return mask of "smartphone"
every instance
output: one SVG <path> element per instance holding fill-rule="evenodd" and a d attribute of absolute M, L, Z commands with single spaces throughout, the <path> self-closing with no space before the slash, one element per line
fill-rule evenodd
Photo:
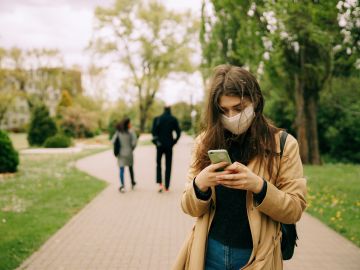
<path fill-rule="evenodd" d="M 208 151 L 208 155 L 210 159 L 211 163 L 215 164 L 224 161 L 229 163 L 229 166 L 232 162 L 228 153 L 226 149 L 218 149 L 216 150 L 210 150 Z M 222 169 L 217 170 L 220 171 L 224 169 Z"/>

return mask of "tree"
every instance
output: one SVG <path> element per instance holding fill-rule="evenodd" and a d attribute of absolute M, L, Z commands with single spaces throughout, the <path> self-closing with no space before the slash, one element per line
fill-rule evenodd
<path fill-rule="evenodd" d="M 97 7 L 95 14 L 96 18 L 95 37 L 89 46 L 99 55 L 112 57 L 117 64 L 126 69 L 127 76 L 126 81 L 136 93 L 139 111 L 140 132 L 144 131 L 148 117 L 148 113 L 154 101 L 155 96 L 164 80 L 173 72 L 194 72 L 194 67 L 191 61 L 191 55 L 194 51 L 194 38 L 197 31 L 197 24 L 193 19 L 191 13 L 177 13 L 167 10 L 161 3 L 154 1 L 147 2 L 124 0 L 117 0 L 112 7 L 108 8 Z"/>
<path fill-rule="evenodd" d="M 295 122 L 295 128 L 300 148 L 300 153 L 304 163 L 320 164 L 320 159 L 317 124 L 317 109 L 320 92 L 331 79 L 336 70 L 335 64 L 342 61 L 342 68 L 345 70 L 355 66 L 356 57 L 342 54 L 335 49 L 342 37 L 343 32 L 338 25 L 339 14 L 336 5 L 337 1 L 333 0 L 320 3 L 316 1 L 296 2 L 282 0 L 278 1 L 223 1 L 213 0 L 214 13 L 212 21 L 210 16 L 203 16 L 202 25 L 203 34 L 201 40 L 206 59 L 213 55 L 218 56 L 222 63 L 236 63 L 250 68 L 252 72 L 256 71 L 259 77 L 265 72 L 269 74 L 265 76 L 271 80 L 276 89 L 282 88 L 286 89 L 288 100 L 294 102 L 296 111 Z M 347 30 L 347 36 L 354 36 L 353 43 L 359 35 L 358 30 Z M 360 15 L 359 9 L 354 8 L 355 12 L 350 11 L 343 14 L 355 14 L 356 21 Z M 231 44 L 236 43 L 237 49 L 222 44 L 229 44 L 229 36 Z M 216 47 L 213 42 L 221 39 L 220 47 Z M 352 46 L 350 51 L 354 53 L 356 49 Z M 205 65 L 213 65 L 206 60 Z M 348 8 L 352 7 L 350 3 L 346 3 Z M 205 6 L 202 10 L 209 10 Z M 231 26 L 238 25 L 238 29 Z M 220 54 L 215 52 L 225 51 Z M 213 22 L 209 27 L 209 21 Z M 348 53 L 349 48 L 345 48 Z M 242 13 L 238 14 L 240 9 Z"/>
<path fill-rule="evenodd" d="M 269 2 L 265 8 L 273 12 L 271 18 L 265 18 L 266 22 L 275 21 L 271 24 L 275 30 L 267 36 L 273 41 L 274 47 L 271 53 L 271 60 L 266 66 L 272 70 L 274 80 L 281 80 L 294 101 L 296 110 L 295 127 L 300 149 L 300 154 L 304 163 L 321 164 L 319 148 L 317 114 L 320 94 L 331 81 L 332 76 L 339 74 L 338 66 L 341 62 L 342 76 L 349 76 L 352 72 L 342 72 L 346 70 L 354 70 L 357 52 L 355 48 L 352 49 L 353 55 L 343 53 L 350 50 L 341 47 L 343 31 L 341 27 L 337 5 L 338 1 L 333 0 L 324 2 L 312 1 L 291 3 L 286 1 Z M 360 18 L 359 10 L 354 16 Z M 353 36 L 358 36 L 358 32 L 353 31 Z"/>
<path fill-rule="evenodd" d="M 29 129 L 28 136 L 28 141 L 30 145 L 43 145 L 47 138 L 52 136 L 57 133 L 57 128 L 55 123 L 53 119 L 49 116 L 49 111 L 46 106 L 42 105 L 40 106 L 36 106 L 33 110 Z"/>
<path fill-rule="evenodd" d="M 185 102 L 179 102 L 171 106 L 171 110 L 173 115 L 179 120 L 179 123 L 181 130 L 185 131 L 189 131 L 191 129 L 192 125 L 191 113 L 192 113 L 193 106 Z"/>
<path fill-rule="evenodd" d="M 333 78 L 331 88 L 329 84 L 320 94 L 318 114 L 320 148 L 322 152 L 328 154 L 324 157 L 335 161 L 360 163 L 360 127 L 359 123 L 360 111 L 360 89 L 358 86 L 360 83 L 360 76 L 348 78 Z"/>
<path fill-rule="evenodd" d="M 18 48 L 14 48 L 10 51 L 0 47 L 0 123 L 2 122 L 5 116 L 7 111 L 11 106 L 16 97 L 20 95 L 18 89 L 18 85 L 21 85 L 18 81 L 19 78 L 22 78 L 18 72 L 16 72 L 16 68 L 19 66 L 19 62 L 21 58 L 21 52 Z M 6 68 L 6 64 L 12 56 L 14 60 L 14 66 L 15 70 L 13 70 Z"/>
<path fill-rule="evenodd" d="M 265 50 L 266 40 L 262 39 L 266 30 L 266 24 L 258 21 L 261 15 L 256 7 L 264 1 L 257 1 L 241 0 L 243 1 L 204 0 L 202 6 L 200 34 L 200 40 L 202 47 L 202 71 L 205 78 L 209 77 L 210 71 L 214 66 L 225 63 L 249 68 L 252 73 L 256 73 L 262 60 L 263 54 Z"/>
<path fill-rule="evenodd" d="M 16 172 L 19 161 L 18 153 L 14 148 L 10 139 L 8 135 L 5 131 L 0 130 L 0 173 L 12 172 Z"/>

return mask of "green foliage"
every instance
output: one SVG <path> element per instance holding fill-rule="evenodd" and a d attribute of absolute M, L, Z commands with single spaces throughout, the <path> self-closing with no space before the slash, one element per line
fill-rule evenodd
<path fill-rule="evenodd" d="M 211 4 L 204 2 L 202 10 L 200 38 L 203 56 L 202 62 L 203 74 L 206 78 L 209 77 L 211 69 L 217 65 L 226 63 L 239 66 L 248 66 L 252 72 L 255 72 L 264 52 L 261 38 L 266 30 L 266 25 L 258 19 L 260 15 L 257 9 L 254 16 L 248 16 L 247 14 L 252 4 L 256 4 L 258 10 L 264 5 L 261 1 L 250 1 L 246 0 L 238 1 L 211 0 Z M 214 14 L 207 14 L 210 5 L 214 6 Z"/>
<path fill-rule="evenodd" d="M 359 123 L 360 109 L 360 90 L 358 86 L 360 83 L 360 78 L 351 77 L 353 78 L 334 78 L 330 86 L 320 95 L 320 102 L 318 110 L 319 120 L 319 141 L 321 151 L 331 157 L 331 159 L 344 162 L 351 162 L 360 163 L 360 127 Z"/>
<path fill-rule="evenodd" d="M 67 110 L 63 112 L 62 119 L 60 123 L 61 128 L 66 135 L 68 136 L 77 138 L 92 137 L 97 134 L 98 130 L 98 117 L 96 112 L 89 111 L 77 105 L 78 106 L 73 106 L 68 108 Z"/>
<path fill-rule="evenodd" d="M 57 128 L 55 123 L 53 119 L 50 117 L 48 109 L 43 105 L 34 108 L 32 113 L 30 125 L 28 135 L 28 141 L 30 145 L 42 145 L 48 137 L 50 137 L 56 134 L 57 132 Z"/>
<path fill-rule="evenodd" d="M 68 108 L 68 107 L 72 106 L 73 103 L 71 95 L 70 96 L 69 91 L 65 90 L 64 89 L 61 93 L 61 98 L 59 104 L 58 102 L 57 111 L 57 118 L 61 118 L 62 112 Z"/>
<path fill-rule="evenodd" d="M 71 143 L 71 138 L 65 135 L 61 134 L 57 134 L 53 136 L 48 138 L 47 138 L 44 144 L 44 147 L 49 148 L 66 148 L 70 146 L 71 146 L 72 142 Z"/>
<path fill-rule="evenodd" d="M 79 94 L 78 96 L 77 94 L 73 100 L 74 105 L 82 107 L 85 111 L 96 113 L 97 117 L 97 126 L 99 129 L 106 130 L 107 118 L 106 111 L 103 109 L 104 105 L 104 100 L 99 98 L 98 100 L 94 97 L 86 95 Z"/>
<path fill-rule="evenodd" d="M 305 166 L 305 174 L 307 178 L 308 192 L 307 198 L 308 206 L 307 211 L 312 215 L 319 219 L 326 224 L 360 247 L 360 198 L 359 200 L 360 188 L 359 182 L 360 176 L 360 166 L 347 164 L 329 164 L 321 166 Z"/>
<path fill-rule="evenodd" d="M 12 143 L 8 135 L 5 131 L 0 130 L 0 173 L 12 172 L 16 172 L 19 161 L 18 153 L 14 148 Z"/>
<path fill-rule="evenodd" d="M 113 106 L 110 110 L 109 113 L 110 115 L 107 127 L 107 130 L 109 134 L 109 138 L 111 139 L 116 130 L 116 126 L 120 121 L 126 117 L 128 117 L 131 119 L 131 123 L 134 128 L 137 129 L 137 126 L 133 119 L 136 119 L 138 115 L 136 104 L 130 104 L 121 99 L 119 99 Z"/>
<path fill-rule="evenodd" d="M 191 117 L 192 107 L 191 105 L 184 102 L 179 102 L 171 106 L 171 109 L 174 116 L 178 119 L 180 127 L 182 131 L 189 131 L 192 127 L 192 121 Z"/>
<path fill-rule="evenodd" d="M 88 150 L 75 155 L 73 154 L 51 155 L 41 155 L 37 156 L 29 155 L 22 156 L 19 173 L 12 177 L 0 182 L 0 221 L 0 269 L 5 270 L 15 269 L 28 257 L 41 247 L 48 238 L 65 225 L 70 218 L 77 213 L 97 195 L 106 185 L 106 183 L 77 170 L 74 166 L 76 160 L 99 151 Z"/>
<path fill-rule="evenodd" d="M 210 0 L 203 3 L 200 39 L 203 51 L 203 59 L 202 64 L 204 77 L 208 78 L 210 70 L 216 65 L 226 63 L 247 67 L 252 73 L 256 74 L 261 83 L 271 90 L 266 93 L 267 104 L 264 111 L 279 126 L 285 128 L 293 134 L 297 133 L 300 144 L 300 151 L 304 162 L 319 163 L 320 159 L 318 153 L 318 134 L 321 143 L 332 141 L 332 146 L 323 148 L 333 156 L 345 144 L 346 140 L 334 142 L 334 138 L 339 136 L 340 127 L 324 129 L 317 131 L 317 112 L 322 110 L 317 108 L 319 97 L 324 90 L 331 77 L 356 77 L 355 61 L 359 59 L 359 51 L 357 41 L 360 33 L 359 28 L 355 26 L 359 18 L 358 7 L 340 11 L 338 7 L 341 1 L 331 0 L 320 3 L 316 1 L 249 1 L 245 0 L 235 1 Z M 342 119 L 346 129 L 351 131 L 346 134 L 352 138 L 344 149 L 345 156 L 351 155 L 345 150 L 351 145 L 358 144 L 355 139 L 357 130 L 350 127 L 354 124 L 354 118 L 348 115 Z M 342 28 L 338 21 L 340 12 L 347 14 L 346 18 L 353 21 Z M 211 5 L 214 11 L 207 15 Z M 350 40 L 353 45 L 346 44 L 345 40 Z M 318 120 L 327 122 L 326 117 Z"/>
<path fill-rule="evenodd" d="M 68 90 L 63 90 L 62 92 L 60 101 L 58 105 L 60 107 L 69 107 L 71 106 L 73 102 L 72 103 L 72 99 L 71 95 L 70 95 Z"/>

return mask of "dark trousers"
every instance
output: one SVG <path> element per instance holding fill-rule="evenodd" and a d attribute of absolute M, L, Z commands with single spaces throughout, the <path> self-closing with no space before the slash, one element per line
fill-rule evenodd
<path fill-rule="evenodd" d="M 168 148 L 168 147 L 159 146 L 161 147 L 157 147 L 157 155 L 156 160 L 157 164 L 156 173 L 156 179 L 158 184 L 162 183 L 162 173 L 161 162 L 163 154 L 165 154 L 165 162 L 166 166 L 165 171 L 165 188 L 168 189 L 170 184 L 171 167 L 172 163 L 172 147 Z"/>
<path fill-rule="evenodd" d="M 120 185 L 123 186 L 124 186 L 124 179 L 125 167 L 121 166 L 123 167 L 120 167 Z M 133 166 L 129 166 L 129 169 L 131 181 L 132 185 L 136 184 L 135 183 L 134 175 Z"/>

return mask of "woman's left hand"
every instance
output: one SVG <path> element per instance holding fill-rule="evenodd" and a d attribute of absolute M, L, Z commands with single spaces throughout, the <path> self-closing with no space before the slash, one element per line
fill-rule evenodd
<path fill-rule="evenodd" d="M 249 168 L 239 162 L 235 162 L 223 169 L 226 171 L 230 171 L 233 173 L 224 175 L 218 176 L 218 183 L 229 188 L 238 189 L 248 190 L 258 194 L 261 190 L 263 185 L 263 181 L 261 177 L 252 172 Z"/>

